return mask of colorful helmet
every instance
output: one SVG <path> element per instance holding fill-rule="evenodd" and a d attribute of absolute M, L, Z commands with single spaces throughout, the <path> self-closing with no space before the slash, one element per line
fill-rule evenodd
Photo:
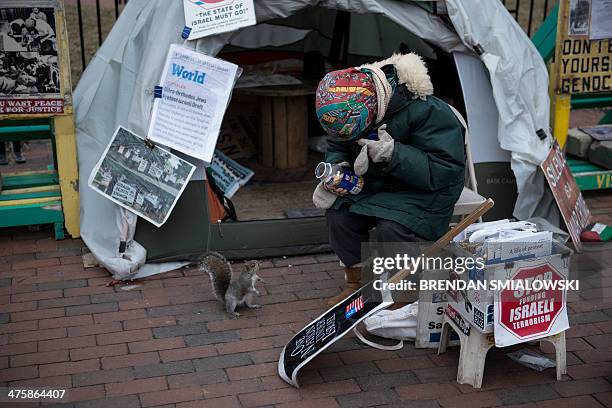
<path fill-rule="evenodd" d="M 367 74 L 355 68 L 329 72 L 320 82 L 316 92 L 316 111 L 319 122 L 329 135 L 338 139 L 347 141 L 354 140 L 376 119 L 377 103 L 376 89 L 372 78 Z"/>

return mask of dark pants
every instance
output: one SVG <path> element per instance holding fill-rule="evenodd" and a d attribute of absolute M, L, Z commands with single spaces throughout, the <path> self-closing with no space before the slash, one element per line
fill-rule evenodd
<path fill-rule="evenodd" d="M 21 142 L 19 141 L 13 141 L 12 143 L 14 152 L 17 153 L 21 152 Z M 6 149 L 6 147 L 5 142 L 0 142 L 0 152 L 5 153 Z"/>
<path fill-rule="evenodd" d="M 332 249 L 342 262 L 347 266 L 352 266 L 362 262 L 362 244 L 369 241 L 369 231 L 375 227 L 375 238 L 377 242 L 409 242 L 422 241 L 422 239 L 416 235 L 408 228 L 396 222 L 375 217 L 362 215 L 349 212 L 348 208 L 345 206 L 338 210 L 327 210 L 326 215 L 330 244 Z"/>

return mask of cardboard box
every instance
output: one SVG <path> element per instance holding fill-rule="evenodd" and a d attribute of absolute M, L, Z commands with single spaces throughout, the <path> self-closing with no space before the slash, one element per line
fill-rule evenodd
<path fill-rule="evenodd" d="M 438 291 L 432 290 L 421 290 L 419 294 L 419 306 L 417 320 L 417 329 L 415 343 L 415 348 L 438 348 L 440 340 L 444 311 L 447 304 L 447 293 L 442 290 Z M 433 270 L 428 271 L 424 271 L 424 279 L 442 280 L 448 279 L 449 271 L 443 270 Z M 450 345 L 459 345 L 459 339 L 456 333 L 452 333 Z"/>
<path fill-rule="evenodd" d="M 512 262 L 501 262 L 487 265 L 483 270 L 474 269 L 462 274 L 450 272 L 450 280 L 455 279 L 476 282 L 484 282 L 496 280 L 503 281 L 505 277 L 512 276 L 516 270 L 527 268 L 533 268 L 539 265 L 549 264 L 563 277 L 567 279 L 569 275 L 569 256 L 572 251 L 559 243 L 553 242 L 552 255 L 535 258 L 517 260 Z M 447 299 L 449 304 L 478 331 L 484 333 L 490 333 L 494 332 L 495 310 L 494 291 L 487 288 L 483 289 L 474 288 L 463 290 L 447 290 Z"/>

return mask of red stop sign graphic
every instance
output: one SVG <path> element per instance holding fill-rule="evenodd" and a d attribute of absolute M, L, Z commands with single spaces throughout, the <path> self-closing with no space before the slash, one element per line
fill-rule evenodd
<path fill-rule="evenodd" d="M 519 269 L 512 279 L 514 281 L 522 280 L 525 284 L 526 290 L 503 289 L 500 294 L 501 303 L 499 317 L 501 324 L 519 339 L 530 338 L 547 334 L 565 306 L 563 299 L 563 292 L 560 288 L 553 289 L 556 281 L 560 281 L 564 278 L 548 263 L 537 267 Z M 532 289 L 534 280 L 541 280 L 544 288 L 536 291 Z M 534 285 L 539 289 L 539 282 Z"/>

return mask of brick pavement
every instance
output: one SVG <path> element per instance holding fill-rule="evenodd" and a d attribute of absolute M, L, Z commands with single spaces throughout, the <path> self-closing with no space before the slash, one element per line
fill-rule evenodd
<path fill-rule="evenodd" d="M 505 358 L 507 350 L 495 349 L 489 354 L 482 391 L 455 382 L 458 355 L 456 347 L 440 357 L 432 350 L 417 350 L 410 344 L 398 352 L 366 349 L 352 337 L 342 339 L 301 373 L 301 389 L 291 388 L 276 376 L 276 364 L 281 348 L 293 334 L 324 309 L 325 299 L 339 289 L 343 275 L 333 254 L 265 260 L 261 274 L 266 279 L 261 299 L 262 309 L 245 311 L 240 319 L 228 319 L 220 304 L 213 299 L 208 278 L 192 267 L 122 286 L 107 289 L 108 273 L 102 268 L 84 269 L 81 262 L 82 242 L 78 240 L 53 241 L 51 231 L 29 232 L 24 229 L 0 230 L 0 385 L 37 387 L 46 386 L 71 388 L 72 402 L 57 406 L 72 407 L 248 407 L 265 406 L 288 407 L 487 407 L 491 406 L 575 408 L 612 406 L 612 275 L 610 246 L 589 247 L 586 260 L 574 259 L 587 269 L 597 270 L 584 280 L 583 291 L 570 297 L 570 318 L 572 326 L 568 333 L 568 376 L 556 383 L 553 369 L 538 374 Z M 586 198 L 597 219 L 612 224 L 612 193 L 589 193 Z"/>

